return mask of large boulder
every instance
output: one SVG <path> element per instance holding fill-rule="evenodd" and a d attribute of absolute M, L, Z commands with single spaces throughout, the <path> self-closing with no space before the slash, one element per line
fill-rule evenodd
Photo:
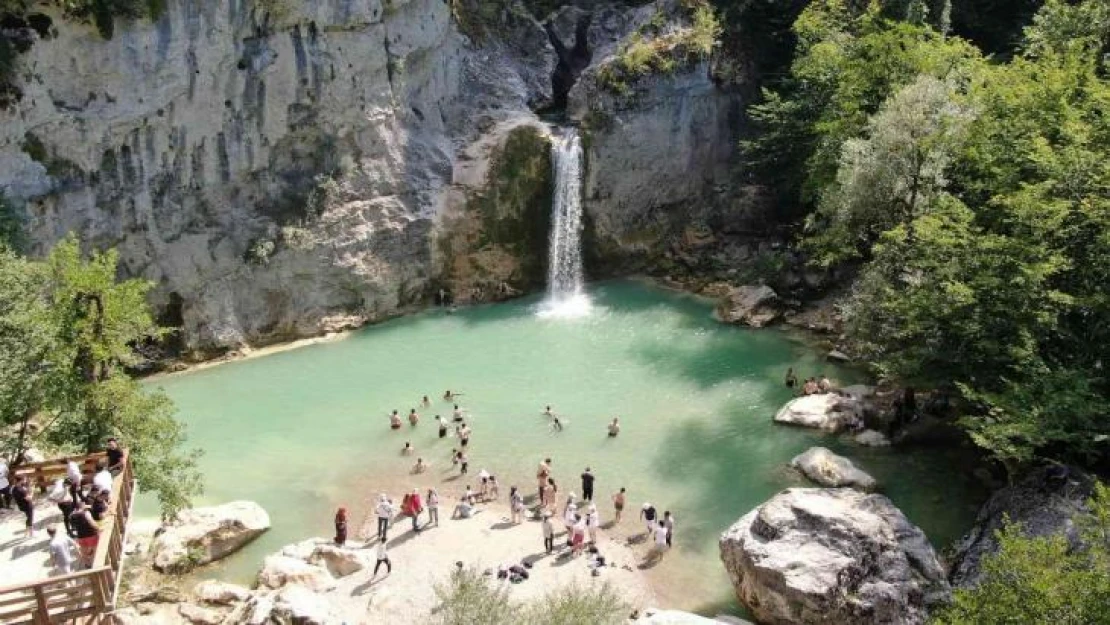
<path fill-rule="evenodd" d="M 336 583 L 331 574 L 325 568 L 311 564 L 303 560 L 281 555 L 271 555 L 266 558 L 260 571 L 258 577 L 259 584 L 273 589 L 278 589 L 290 584 L 299 584 L 313 591 L 319 592 L 329 590 L 335 587 Z"/>
<path fill-rule="evenodd" d="M 929 608 L 947 600 L 950 590 L 939 560 L 923 532 L 884 496 L 847 489 L 819 489 L 797 488 L 783 491 L 736 522 L 720 537 L 720 554 L 740 600 L 749 607 L 759 622 L 769 624 L 836 623 L 840 625 L 887 623 L 912 624 L 925 622 Z"/>
<path fill-rule="evenodd" d="M 318 545 L 308 559 L 309 563 L 324 567 L 335 577 L 343 577 L 355 573 L 367 567 L 367 556 L 360 551 L 348 548 L 339 547 L 333 544 Z"/>
<path fill-rule="evenodd" d="M 223 622 L 225 615 L 219 611 L 214 609 L 199 606 L 189 603 L 183 603 L 178 605 L 178 611 L 181 617 L 195 625 L 218 625 Z"/>
<path fill-rule="evenodd" d="M 805 452 L 793 458 L 790 464 L 816 483 L 822 486 L 831 487 L 851 487 L 869 491 L 875 489 L 877 482 L 872 476 L 855 466 L 851 460 L 836 454 L 824 447 L 812 447 Z"/>
<path fill-rule="evenodd" d="M 746 285 L 730 289 L 722 298 L 716 309 L 717 316 L 722 321 L 727 323 L 748 325 L 754 327 L 763 327 L 780 319 L 782 313 L 780 300 L 774 290 L 765 285 Z"/>
<path fill-rule="evenodd" d="M 858 444 L 870 447 L 881 447 L 890 446 L 891 442 L 883 433 L 875 430 L 865 430 L 854 436 L 854 441 Z"/>
<path fill-rule="evenodd" d="M 1050 465 L 1032 471 L 1016 483 L 996 491 L 980 510 L 974 527 L 958 543 L 950 565 L 949 580 L 956 587 L 972 587 L 978 584 L 981 574 L 980 567 L 982 558 L 998 552 L 996 532 L 1004 526 L 1006 519 L 1019 525 L 1026 536 L 1035 537 L 1057 535 L 1065 536 L 1073 546 L 1078 546 L 1080 541 L 1077 519 L 1087 512 L 1086 503 L 1093 491 L 1093 480 L 1086 473 L 1074 468 Z"/>
<path fill-rule="evenodd" d="M 819 429 L 830 432 L 838 432 L 847 428 L 852 424 L 862 419 L 863 406 L 859 400 L 853 398 L 832 393 L 826 393 L 799 397 L 792 400 L 782 407 L 773 418 L 775 422 Z"/>
<path fill-rule="evenodd" d="M 270 528 L 270 516 L 256 503 L 248 501 L 237 501 L 218 506 L 186 510 L 179 514 L 177 519 L 170 524 L 164 526 L 151 545 L 153 567 L 158 571 L 177 573 L 186 572 L 197 566 L 221 559 L 237 550 Z"/>

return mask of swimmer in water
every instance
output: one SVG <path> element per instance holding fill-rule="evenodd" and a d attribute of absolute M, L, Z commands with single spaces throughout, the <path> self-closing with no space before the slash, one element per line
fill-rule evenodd
<path fill-rule="evenodd" d="M 424 462 L 422 458 L 418 458 L 418 459 L 412 470 L 413 474 L 419 474 L 425 472 L 427 466 Z"/>
<path fill-rule="evenodd" d="M 416 426 L 419 420 L 419 416 L 414 407 L 410 412 L 408 416 L 409 421 L 411 426 Z"/>
<path fill-rule="evenodd" d="M 463 419 L 463 410 L 455 403 L 453 411 L 453 420 L 460 423 Z"/>
<path fill-rule="evenodd" d="M 445 437 L 447 433 L 447 426 L 445 421 L 438 415 L 434 416 L 438 424 L 438 434 L 441 439 Z"/>
<path fill-rule="evenodd" d="M 612 421 L 608 426 L 608 437 L 615 437 L 620 433 L 620 428 L 619 419 L 615 416 Z"/>
<path fill-rule="evenodd" d="M 430 407 L 431 403 L 429 397 L 426 395 L 424 395 L 421 402 L 423 407 L 426 408 Z"/>
<path fill-rule="evenodd" d="M 550 405 L 547 405 L 543 413 L 544 416 L 550 417 L 554 416 L 554 413 Z"/>
<path fill-rule="evenodd" d="M 391 429 L 399 429 L 401 426 L 401 418 L 400 418 L 397 410 L 394 410 L 389 417 L 390 421 L 390 425 Z"/>
<path fill-rule="evenodd" d="M 404 446 L 401 451 L 402 455 L 410 455 L 415 452 L 410 442 L 406 442 Z"/>
<path fill-rule="evenodd" d="M 558 416 L 553 416 L 553 420 L 551 426 L 553 431 L 563 431 L 563 425 Z"/>
<path fill-rule="evenodd" d="M 446 390 L 444 394 L 443 399 L 446 401 L 452 401 L 456 398 L 463 395 L 462 393 L 455 393 L 450 390 Z"/>

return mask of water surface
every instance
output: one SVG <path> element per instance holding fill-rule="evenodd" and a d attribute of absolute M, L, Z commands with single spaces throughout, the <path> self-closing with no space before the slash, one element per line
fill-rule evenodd
<path fill-rule="evenodd" d="M 883 484 L 885 492 L 942 548 L 969 527 L 983 494 L 950 455 L 943 452 L 870 449 L 811 431 L 774 425 L 770 417 L 791 395 L 781 382 L 788 365 L 805 377 L 823 372 L 850 383 L 859 375 L 831 367 L 815 349 L 779 330 L 753 330 L 717 324 L 707 303 L 629 280 L 594 286 L 592 315 L 576 319 L 538 318 L 536 298 L 449 312 L 433 311 L 362 329 L 345 339 L 155 380 L 176 402 L 193 444 L 207 451 L 200 464 L 208 482 L 202 504 L 242 499 L 256 500 L 271 513 L 274 528 L 240 554 L 201 575 L 249 580 L 264 556 L 282 545 L 315 535 L 329 536 L 335 507 L 346 504 L 361 521 L 368 497 L 388 483 L 395 494 L 408 487 L 443 484 L 451 496 L 465 481 L 440 482 L 451 474 L 449 456 L 455 440 L 437 438 L 432 416 L 452 411 L 441 399 L 444 389 L 460 391 L 474 431 L 469 450 L 472 473 L 484 467 L 499 476 L 505 490 L 514 482 L 532 493 L 536 463 L 551 456 L 561 493 L 580 490 L 578 476 L 588 464 L 597 476 L 596 490 L 606 520 L 612 517 L 607 497 L 620 486 L 627 487 L 631 514 L 646 500 L 677 515 L 676 547 L 653 572 L 666 605 L 711 613 L 736 607 L 717 553 L 717 534 L 746 512 L 785 487 L 804 484 L 785 463 L 812 444 L 823 444 L 848 455 Z M 419 427 L 390 431 L 386 414 L 394 408 L 405 414 L 415 406 L 423 417 Z M 413 460 L 398 453 L 406 440 L 433 466 L 425 476 L 408 475 Z M 554 433 L 541 413 L 547 403 L 564 416 L 565 430 Z M 605 424 L 618 415 L 624 428 L 616 440 L 605 436 Z M 431 409 L 417 406 L 422 395 L 432 396 Z M 140 506 L 152 513 L 150 500 Z"/>

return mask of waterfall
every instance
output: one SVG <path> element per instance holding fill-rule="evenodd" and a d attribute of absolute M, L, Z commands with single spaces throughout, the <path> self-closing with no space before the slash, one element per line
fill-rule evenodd
<path fill-rule="evenodd" d="M 570 317 L 581 316 L 589 312 L 589 301 L 584 291 L 583 267 L 581 245 L 581 225 L 582 207 L 581 199 L 582 155 L 581 142 L 576 129 L 566 129 L 563 136 L 555 140 L 552 149 L 555 184 L 548 256 L 548 294 L 541 310 L 541 316 Z"/>

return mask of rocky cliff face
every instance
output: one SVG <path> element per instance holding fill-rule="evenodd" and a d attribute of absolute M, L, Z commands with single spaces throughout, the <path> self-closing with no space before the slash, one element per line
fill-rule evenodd
<path fill-rule="evenodd" d="M 39 37 L 19 61 L 23 98 L 0 113 L 0 190 L 26 213 L 32 253 L 43 254 L 65 233 L 75 231 L 89 247 L 119 247 L 123 274 L 156 281 L 155 304 L 166 323 L 181 326 L 184 347 L 197 356 L 245 344 L 292 338 L 379 319 L 424 302 L 441 286 L 463 298 L 485 299 L 535 287 L 542 272 L 543 236 L 550 203 L 547 129 L 531 110 L 554 102 L 553 77 L 557 68 L 558 19 L 548 33 L 520 2 L 414 0 L 171 0 L 160 19 L 117 24 L 115 38 L 105 41 L 90 27 L 53 16 L 54 36 Z M 735 141 L 739 99 L 714 85 L 704 63 L 638 84 L 636 98 L 614 99 L 596 89 L 591 73 L 636 25 L 663 9 L 588 4 L 591 62 L 569 95 L 572 115 L 589 125 L 587 197 L 593 240 L 611 267 L 631 269 L 651 261 L 654 245 L 685 234 L 688 226 L 725 219 L 727 202 L 718 201 Z M 597 111 L 608 111 L 607 124 L 599 126 Z"/>

